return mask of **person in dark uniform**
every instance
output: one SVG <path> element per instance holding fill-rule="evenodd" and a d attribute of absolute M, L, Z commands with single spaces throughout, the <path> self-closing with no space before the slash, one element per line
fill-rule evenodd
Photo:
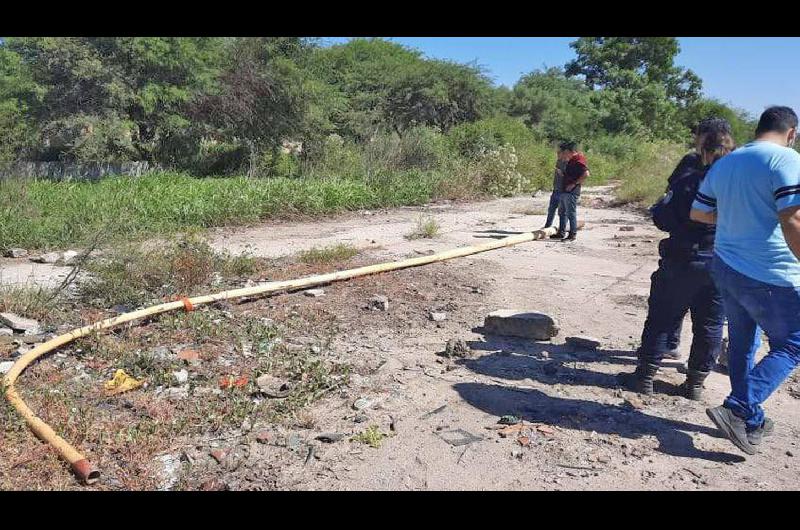
<path fill-rule="evenodd" d="M 704 139 L 709 133 L 718 134 L 722 134 L 732 136 L 732 131 L 730 123 L 726 120 L 721 118 L 708 118 L 699 122 L 694 131 L 695 150 L 682 158 L 672 173 L 668 178 L 667 190 L 668 192 L 670 184 L 691 172 L 704 169 L 701 154 L 701 150 Z M 681 355 L 679 350 L 683 319 L 677 323 L 677 327 L 668 335 L 668 350 L 664 357 L 675 360 L 680 359 Z"/>
<path fill-rule="evenodd" d="M 702 169 L 694 169 L 672 181 L 664 198 L 653 209 L 654 220 L 661 227 L 669 227 L 669 236 L 659 244 L 659 268 L 652 274 L 648 313 L 642 334 L 636 371 L 631 374 L 621 374 L 619 379 L 623 386 L 644 394 L 652 394 L 654 378 L 669 347 L 669 338 L 684 317 L 687 311 L 691 312 L 693 337 L 689 359 L 687 378 L 681 389 L 683 396 L 695 400 L 700 399 L 703 383 L 716 362 L 721 346 L 724 315 L 721 296 L 710 275 L 710 265 L 713 257 L 715 226 L 691 221 L 688 216 L 696 193 L 709 167 L 735 148 L 731 135 L 715 131 L 705 135 L 701 148 Z"/>

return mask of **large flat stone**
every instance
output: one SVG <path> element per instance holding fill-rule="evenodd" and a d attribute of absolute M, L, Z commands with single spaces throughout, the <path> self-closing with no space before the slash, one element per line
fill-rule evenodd
<path fill-rule="evenodd" d="M 559 331 L 558 323 L 548 315 L 526 310 L 499 310 L 488 315 L 485 319 L 484 328 L 485 332 L 489 334 L 527 338 L 538 340 L 548 340 L 557 335 Z"/>
<path fill-rule="evenodd" d="M 12 313 L 0 313 L 0 324 L 3 324 L 11 329 L 23 332 L 33 335 L 39 333 L 39 324 L 36 320 L 28 319 Z"/>

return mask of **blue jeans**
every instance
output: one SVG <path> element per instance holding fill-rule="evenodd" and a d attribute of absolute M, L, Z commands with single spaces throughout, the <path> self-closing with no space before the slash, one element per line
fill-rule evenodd
<path fill-rule="evenodd" d="M 577 207 L 578 195 L 570 192 L 561 192 L 560 195 L 559 224 L 559 233 L 566 233 L 566 222 L 568 219 L 570 228 L 569 232 L 573 233 L 577 232 Z"/>
<path fill-rule="evenodd" d="M 688 364 L 690 369 L 705 372 L 711 371 L 720 353 L 724 319 L 722 299 L 710 275 L 710 259 L 699 259 L 690 261 L 662 259 L 657 270 L 651 275 L 651 287 L 648 305 L 648 313 L 642 334 L 639 355 L 640 363 L 660 364 L 667 350 L 673 349 L 674 332 L 678 329 L 687 311 L 691 312 L 693 336 Z"/>
<path fill-rule="evenodd" d="M 731 385 L 731 392 L 724 402 L 724 406 L 746 421 L 748 431 L 761 427 L 764 420 L 764 413 L 761 405 L 791 373 L 800 361 L 800 289 L 795 287 L 784 287 L 763 283 L 737 272 L 715 255 L 712 270 L 713 278 L 722 294 L 729 330 L 728 366 Z M 760 346 L 760 336 L 762 328 L 769 340 L 770 351 L 758 364 L 754 366 L 755 354 Z"/>
<path fill-rule="evenodd" d="M 544 226 L 546 228 L 551 226 L 553 222 L 555 214 L 558 209 L 559 215 L 563 209 L 560 203 L 560 191 L 554 190 L 551 194 L 549 201 L 547 216 L 546 222 Z"/>

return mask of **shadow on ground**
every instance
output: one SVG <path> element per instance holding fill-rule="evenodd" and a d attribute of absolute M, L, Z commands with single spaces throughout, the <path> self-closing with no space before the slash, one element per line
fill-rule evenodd
<path fill-rule="evenodd" d="M 634 368 L 636 364 L 636 352 L 628 350 L 584 350 L 565 344 L 557 344 L 489 335 L 485 335 L 483 341 L 472 341 L 467 344 L 474 351 L 485 351 L 494 353 L 474 359 L 463 359 L 456 362 L 475 372 L 487 376 L 515 380 L 531 379 L 547 384 L 568 384 L 613 389 L 620 388 L 616 374 L 603 373 L 576 366 L 580 364 L 601 362 Z M 656 380 L 656 392 L 675 396 L 680 394 L 678 386 L 662 380 Z M 674 368 L 678 369 L 684 365 L 676 361 L 662 361 L 662 369 Z"/>
<path fill-rule="evenodd" d="M 741 462 L 745 460 L 743 456 L 722 452 L 707 451 L 696 448 L 691 433 L 695 432 L 717 437 L 716 429 L 687 422 L 666 419 L 623 406 L 603 404 L 584 400 L 550 396 L 536 389 L 524 389 L 480 383 L 456 383 L 453 387 L 467 403 L 495 417 L 512 413 L 526 421 L 544 423 L 570 429 L 578 429 L 588 433 L 593 432 L 618 436 L 628 439 L 639 439 L 645 436 L 654 436 L 659 442 L 658 451 L 671 456 L 702 459 L 717 462 Z"/>
<path fill-rule="evenodd" d="M 565 344 L 557 344 L 486 335 L 485 340 L 469 342 L 468 346 L 473 350 L 494 352 L 475 359 L 461 359 L 455 362 L 476 373 L 508 381 L 508 384 L 460 383 L 454 385 L 455 389 L 466 402 L 494 416 L 514 414 L 527 421 L 540 422 L 583 431 L 618 435 L 624 438 L 635 439 L 653 435 L 659 442 L 658 450 L 672 456 L 703 459 L 718 462 L 740 462 L 745 460 L 739 455 L 701 450 L 695 447 L 690 433 L 700 433 L 715 437 L 719 436 L 716 428 L 658 417 L 624 405 L 604 404 L 586 400 L 550 396 L 536 389 L 514 387 L 511 382 L 528 379 L 550 385 L 557 384 L 592 386 L 608 389 L 619 389 L 615 374 L 602 373 L 576 366 L 583 363 L 604 362 L 633 367 L 636 362 L 636 352 L 620 350 L 581 350 Z M 662 381 L 668 393 L 676 394 L 677 390 L 674 386 Z M 680 367 L 680 363 L 664 362 L 663 366 Z"/>

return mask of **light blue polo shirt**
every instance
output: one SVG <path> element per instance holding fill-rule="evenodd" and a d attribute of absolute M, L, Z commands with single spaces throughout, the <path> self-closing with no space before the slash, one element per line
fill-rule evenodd
<path fill-rule="evenodd" d="M 778 212 L 791 206 L 800 206 L 800 155 L 795 150 L 765 141 L 754 141 L 734 151 L 716 162 L 708 172 L 698 191 L 693 208 L 706 212 L 717 210 L 717 225 L 715 241 L 715 253 L 729 266 L 742 274 L 759 281 L 778 286 L 800 287 L 800 264 L 786 243 L 780 225 Z"/>

